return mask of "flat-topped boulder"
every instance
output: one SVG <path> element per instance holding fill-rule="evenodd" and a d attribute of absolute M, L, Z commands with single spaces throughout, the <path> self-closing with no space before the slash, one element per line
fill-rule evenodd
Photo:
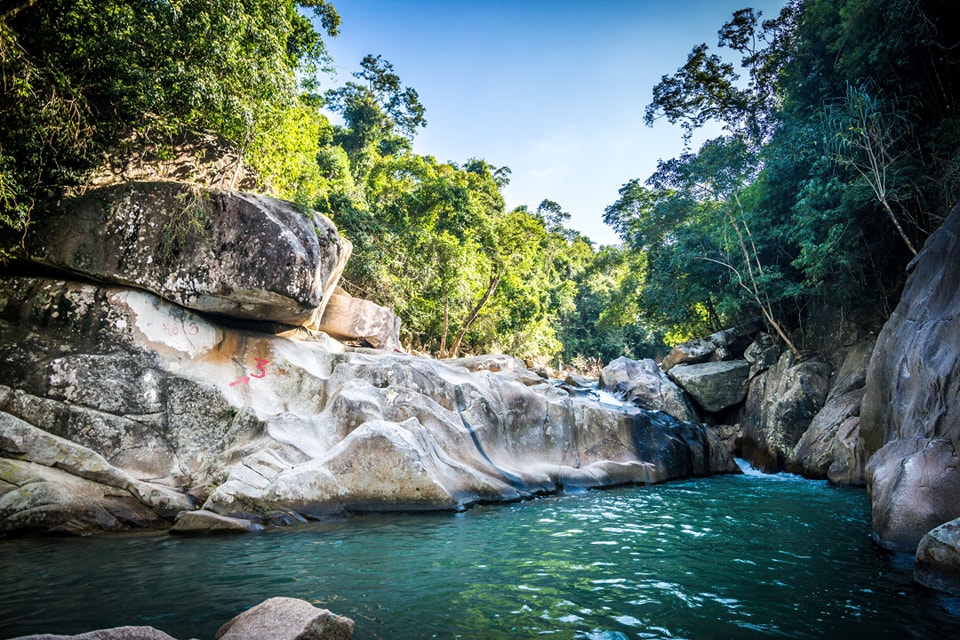
<path fill-rule="evenodd" d="M 97 188 L 70 200 L 35 220 L 26 239 L 26 259 L 51 268 L 95 280 L 147 290 L 188 309 L 225 316 L 293 325 L 315 325 L 333 291 L 352 248 L 328 219 L 317 213 L 301 211 L 289 203 L 259 195 L 211 190 L 174 182 L 134 182 Z"/>
<path fill-rule="evenodd" d="M 712 413 L 717 413 L 740 403 L 745 399 L 748 386 L 748 377 L 751 366 L 745 359 L 679 365 L 671 368 L 668 375 L 706 411 Z"/>

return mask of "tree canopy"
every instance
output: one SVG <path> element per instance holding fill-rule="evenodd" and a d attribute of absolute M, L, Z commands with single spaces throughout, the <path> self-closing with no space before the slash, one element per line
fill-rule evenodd
<path fill-rule="evenodd" d="M 326 0 L 19 0 L 0 12 L 0 260 L 13 248 L 47 201 L 81 188 L 107 159 L 150 152 L 159 158 L 172 152 L 183 137 L 211 136 L 233 150 L 237 173 L 220 185 L 232 189 L 242 167 L 251 170 L 258 189 L 330 216 L 356 247 L 342 284 L 349 291 L 394 309 L 403 320 L 402 339 L 412 350 L 446 357 L 468 352 L 500 351 L 543 362 L 556 358 L 586 366 L 621 356 L 657 356 L 673 343 L 757 316 L 791 348 L 799 313 L 812 302 L 892 308 L 908 262 L 958 199 L 960 187 L 960 17 L 951 0 L 789 0 L 776 17 L 744 8 L 718 27 L 716 46 L 694 42 L 687 59 L 655 86 L 643 119 L 678 124 L 687 146 L 681 156 L 661 160 L 654 175 L 627 181 L 602 215 L 623 240 L 620 246 L 599 248 L 568 226 L 571 214 L 553 200 L 507 210 L 502 193 L 511 171 L 478 158 L 445 162 L 412 152 L 414 136 L 427 125 L 425 104 L 383 55 L 366 55 L 351 81 L 333 89 L 323 86 L 330 61 L 323 39 L 337 35 L 341 18 Z M 693 135 L 711 122 L 723 132 L 692 150 Z M 322 108 L 343 119 L 332 123 Z"/>

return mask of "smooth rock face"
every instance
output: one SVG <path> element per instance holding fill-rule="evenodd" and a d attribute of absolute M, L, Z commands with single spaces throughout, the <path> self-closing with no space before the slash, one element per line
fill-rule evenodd
<path fill-rule="evenodd" d="M 664 411 L 681 421 L 700 422 L 700 415 L 681 389 L 659 368 L 654 360 L 648 359 L 637 361 L 621 357 L 610 362 L 601 372 L 599 383 L 601 388 L 608 389 L 644 409 Z"/>
<path fill-rule="evenodd" d="M 886 523 L 900 521 L 922 523 L 928 530 L 953 518 L 946 503 L 960 505 L 960 495 L 953 476 L 955 464 L 945 451 L 960 447 L 960 267 L 960 206 L 950 214 L 941 228 L 930 237 L 915 260 L 899 304 L 879 334 L 866 378 L 866 390 L 861 411 L 861 439 L 866 456 L 873 455 L 868 465 L 868 476 L 900 477 L 900 482 L 918 483 L 915 487 L 899 486 L 898 491 L 935 495 L 943 510 L 921 500 L 914 508 L 905 500 L 889 501 L 897 492 L 872 493 L 876 536 L 892 545 L 912 549 L 926 532 L 916 527 L 891 527 Z M 935 446 L 938 455 L 918 455 L 912 446 L 895 447 L 897 441 L 915 442 L 919 439 L 944 442 Z M 925 463 L 940 465 L 914 468 Z M 878 478 L 874 477 L 872 485 L 876 490 Z M 877 529 L 877 517 L 883 527 Z M 899 471 L 909 466 L 909 473 Z M 891 454 L 900 451 L 901 458 Z"/>
<path fill-rule="evenodd" d="M 956 519 L 939 526 L 924 535 L 917 548 L 915 561 L 914 580 L 927 587 L 950 592 L 955 595 L 960 595 L 960 519 Z"/>
<path fill-rule="evenodd" d="M 284 597 L 277 597 L 269 599 L 234 618 L 222 626 L 215 635 L 216 640 L 348 640 L 353 637 L 354 621 L 349 618 L 337 615 L 325 609 L 320 609 L 303 600 Z"/>
<path fill-rule="evenodd" d="M 637 438 L 636 418 L 557 388 L 511 359 L 485 358 L 446 362 L 369 350 L 331 352 L 318 342 L 229 329 L 146 292 L 44 279 L 10 278 L 0 280 L 0 356 L 7 365 L 0 396 L 0 527 L 5 531 L 92 531 L 168 523 L 180 512 L 201 506 L 210 513 L 262 523 L 284 523 L 359 511 L 460 509 L 475 502 L 519 499 L 569 486 L 594 487 L 633 482 L 658 482 L 687 475 L 735 471 L 735 464 L 712 433 L 699 426 L 656 419 L 652 435 Z M 212 517 L 204 514 L 188 518 L 182 528 L 205 525 Z M 28 498 L 24 486 L 47 487 L 45 494 Z"/>
<path fill-rule="evenodd" d="M 185 511 L 178 514 L 174 525 L 170 530 L 171 534 L 191 535 L 204 534 L 247 533 L 262 530 L 263 526 L 241 518 L 233 518 L 204 510 L 196 511 Z"/>
<path fill-rule="evenodd" d="M 141 182 L 102 187 L 64 204 L 61 210 L 34 223 L 26 243 L 29 260 L 102 281 L 145 289 L 192 310 L 229 316 L 294 325 L 316 324 L 349 256 L 350 247 L 329 220 L 316 213 L 310 218 L 287 203 L 261 196 L 199 189 L 172 182 Z"/>
<path fill-rule="evenodd" d="M 732 360 L 689 365 L 678 365 L 669 370 L 669 376 L 707 412 L 716 413 L 740 403 L 746 398 L 750 365 L 746 360 Z"/>
<path fill-rule="evenodd" d="M 823 405 L 828 393 L 831 366 L 813 359 L 797 363 L 791 353 L 784 353 L 777 364 L 751 381 L 747 395 L 743 424 L 742 448 L 744 457 L 755 467 L 765 472 L 775 472 L 783 470 L 798 443 Z"/>
<path fill-rule="evenodd" d="M 960 492 L 960 460 L 952 443 L 946 439 L 911 438 L 890 442 L 872 456 L 866 466 L 867 486 L 873 502 L 872 521 L 875 541 L 881 546 L 890 550 L 911 553 L 915 551 L 919 542 L 926 533 L 941 524 L 960 517 L 960 504 L 956 497 Z"/>
<path fill-rule="evenodd" d="M 392 351 L 403 351 L 399 336 L 400 320 L 391 310 L 364 299 L 338 293 L 330 297 L 317 328 L 321 331 L 340 341 L 358 341 L 370 347 Z"/>

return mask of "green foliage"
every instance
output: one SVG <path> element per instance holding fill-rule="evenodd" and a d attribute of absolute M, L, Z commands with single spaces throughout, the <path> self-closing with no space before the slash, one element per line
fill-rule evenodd
<path fill-rule="evenodd" d="M 705 144 L 699 151 L 661 162 L 647 189 L 637 179 L 626 184 L 604 216 L 631 249 L 647 256 L 647 274 L 638 291 L 641 316 L 679 334 L 695 332 L 700 317 L 729 321 L 757 309 L 779 332 L 812 297 L 843 305 L 892 304 L 907 261 L 958 199 L 960 146 L 954 113 L 960 105 L 960 64 L 945 54 L 960 38 L 960 17 L 946 0 L 792 0 L 773 21 L 750 9 L 739 10 L 719 31 L 718 45 L 742 55 L 738 68 L 703 44 L 695 46 L 684 65 L 657 85 L 645 114 L 648 124 L 661 117 L 681 125 L 688 142 L 693 131 L 709 122 L 721 123 L 729 134 Z M 789 345 L 789 330 L 780 334 Z M 705 261 L 715 268 L 697 268 Z"/>
<path fill-rule="evenodd" d="M 302 88 L 315 84 L 315 71 L 328 60 L 322 39 L 298 8 L 312 8 L 330 35 L 336 33 L 340 20 L 330 4 L 321 0 L 275 2 L 264 0 L 179 0 L 172 2 L 101 0 L 48 0 L 25 3 L 0 15 L 0 62 L 5 90 L 0 97 L 0 197 L 4 205 L 3 222 L 21 232 L 36 202 L 81 182 L 86 171 L 97 164 L 122 141 L 135 136 L 150 143 L 167 142 L 186 132 L 212 132 L 232 144 L 260 171 L 272 167 L 279 157 L 291 156 L 283 167 L 265 173 L 277 194 L 292 197 L 301 192 L 300 183 L 315 180 L 315 169 L 307 166 L 317 147 L 303 140 L 298 128 L 312 117 L 301 100 Z"/>

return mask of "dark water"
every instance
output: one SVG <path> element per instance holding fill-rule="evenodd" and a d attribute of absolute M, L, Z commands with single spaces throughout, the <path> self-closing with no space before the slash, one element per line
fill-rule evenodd
<path fill-rule="evenodd" d="M 296 596 L 356 619 L 356 638 L 689 638 L 960 638 L 960 601 L 922 590 L 911 583 L 910 557 L 884 555 L 869 543 L 869 503 L 863 491 L 837 489 L 792 477 L 744 475 L 560 496 L 524 503 L 477 508 L 460 515 L 376 516 L 237 537 L 184 539 L 152 534 L 89 539 L 0 540 L 0 638 L 36 632 L 72 633 L 127 624 L 153 625 L 178 638 L 211 638 L 223 621 L 271 596 Z"/>

